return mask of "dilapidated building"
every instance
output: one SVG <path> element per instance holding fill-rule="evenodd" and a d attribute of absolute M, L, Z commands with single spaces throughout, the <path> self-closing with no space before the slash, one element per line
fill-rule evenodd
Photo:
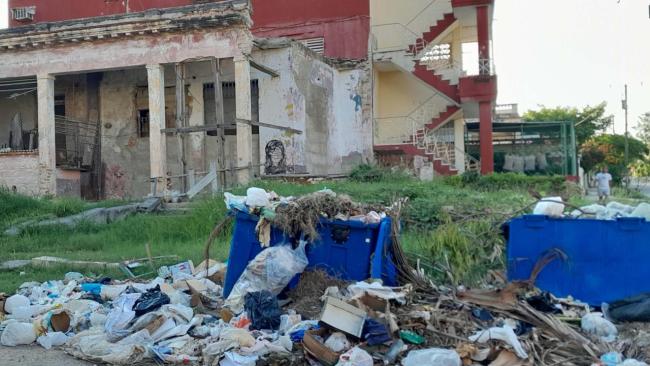
<path fill-rule="evenodd" d="M 174 191 L 191 195 L 206 187 L 221 188 L 267 175 L 328 175 L 345 173 L 357 164 L 372 160 L 373 149 L 371 65 L 365 60 L 347 60 L 326 58 L 301 43 L 284 38 L 255 38 L 251 32 L 251 6 L 248 0 L 230 0 L 63 21 L 30 24 L 0 31 L 0 184 L 28 194 L 41 195 L 52 194 L 78 196 L 91 199 L 140 197 Z"/>

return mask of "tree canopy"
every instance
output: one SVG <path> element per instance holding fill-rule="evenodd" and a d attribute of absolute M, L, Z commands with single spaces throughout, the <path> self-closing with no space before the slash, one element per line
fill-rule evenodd
<path fill-rule="evenodd" d="M 610 172 L 616 182 L 620 182 L 626 170 L 625 159 L 625 135 L 603 134 L 592 138 L 584 143 L 580 150 L 582 157 L 581 164 L 585 171 L 591 171 L 595 168 L 605 165 L 609 167 Z M 649 152 L 647 145 L 642 141 L 631 136 L 629 139 L 629 162 L 630 164 L 643 159 Z"/>
<path fill-rule="evenodd" d="M 650 112 L 647 112 L 641 116 L 640 116 L 637 127 L 634 128 L 637 132 L 637 136 L 647 144 L 650 143 Z"/>
<path fill-rule="evenodd" d="M 571 107 L 557 107 L 551 108 L 543 106 L 538 110 L 529 110 L 523 116 L 524 121 L 572 121 L 580 124 L 576 126 L 576 141 L 578 146 L 580 146 L 591 138 L 598 132 L 603 132 L 613 124 L 613 115 L 606 115 L 605 109 L 607 104 L 604 102 L 594 106 L 587 106 L 582 109 Z"/>

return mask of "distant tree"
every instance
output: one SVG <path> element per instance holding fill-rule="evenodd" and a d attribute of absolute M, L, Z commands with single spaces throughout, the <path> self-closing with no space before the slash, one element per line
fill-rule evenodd
<path fill-rule="evenodd" d="M 587 106 L 581 110 L 574 107 L 560 107 L 550 108 L 543 106 L 537 111 L 531 110 L 527 111 L 523 116 L 524 121 L 572 121 L 575 123 L 580 123 L 576 128 L 576 140 L 579 147 L 599 132 L 605 132 L 607 128 L 611 126 L 613 122 L 613 115 L 605 115 L 605 109 L 607 104 L 604 102 L 594 106 Z"/>
<path fill-rule="evenodd" d="M 647 112 L 641 116 L 640 116 L 637 127 L 634 128 L 637 132 L 637 136 L 648 145 L 650 142 L 650 112 Z"/>
<path fill-rule="evenodd" d="M 608 166 L 609 170 L 613 177 L 615 182 L 620 182 L 624 175 L 626 170 L 625 159 L 625 135 L 603 134 L 592 138 L 584 143 L 580 150 L 582 155 L 581 164 L 585 171 L 589 172 L 604 165 Z M 630 136 L 629 141 L 629 162 L 632 163 L 643 160 L 650 150 L 644 142 Z"/>

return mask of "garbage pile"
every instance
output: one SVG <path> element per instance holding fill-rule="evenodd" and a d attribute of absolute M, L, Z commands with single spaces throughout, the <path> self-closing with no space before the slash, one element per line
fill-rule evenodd
<path fill-rule="evenodd" d="M 641 203 L 636 206 L 628 205 L 613 201 L 606 205 L 596 204 L 587 205 L 582 207 L 576 207 L 571 211 L 565 214 L 566 209 L 568 204 L 564 202 L 561 197 L 547 197 L 540 200 L 534 207 L 533 214 L 542 215 L 546 215 L 552 217 L 593 218 L 600 220 L 614 220 L 618 218 L 634 217 L 639 218 L 644 218 L 650 222 L 650 204 L 646 203 Z"/>
<path fill-rule="evenodd" d="M 298 198 L 284 198 L 257 188 L 250 188 L 245 196 L 226 195 L 227 208 L 260 215 L 255 231 L 262 250 L 247 263 L 228 295 L 224 296 L 226 273 L 235 266 L 236 258 L 231 257 L 228 264 L 207 259 L 195 267 L 191 261 L 159 267 L 153 280 L 94 278 L 70 271 L 62 280 L 23 283 L 11 297 L 0 295 L 0 344 L 4 346 L 38 344 L 45 348 L 60 347 L 72 356 L 92 362 L 125 365 L 149 362 L 172 364 L 236 366 L 261 365 L 288 365 L 363 366 L 400 364 L 404 366 L 434 365 L 438 366 L 597 365 L 647 365 L 650 336 L 643 344 L 643 328 L 618 322 L 647 322 L 650 318 L 650 296 L 640 296 L 604 305 L 600 310 L 570 298 L 561 299 L 533 288 L 536 275 L 524 282 L 495 283 L 484 289 L 450 288 L 433 284 L 399 258 L 397 231 L 393 232 L 392 252 L 399 272 L 400 286 L 388 286 L 381 279 L 347 280 L 333 277 L 323 271 L 310 270 L 306 246 L 317 238 L 320 220 L 337 218 L 372 223 L 380 222 L 386 214 L 384 209 L 361 205 L 328 190 Z M 296 245 L 270 245 L 271 225 L 300 237 Z"/>
<path fill-rule="evenodd" d="M 217 365 L 291 365 L 296 364 L 360 366 L 400 364 L 405 366 L 436 365 L 444 366 L 481 365 L 645 365 L 646 350 L 633 339 L 622 339 L 617 326 L 587 305 L 571 299 L 559 299 L 529 287 L 528 283 L 511 283 L 500 289 L 473 290 L 438 287 L 426 291 L 416 290 L 411 286 L 387 287 L 376 281 L 352 282 L 344 286 L 328 286 L 315 301 L 320 304 L 320 315 L 307 318 L 295 310 L 296 294 L 285 298 L 274 288 L 260 289 L 253 287 L 243 297 L 240 310 L 227 305 L 234 300 L 221 298 L 219 285 L 213 281 L 224 268 L 223 264 L 214 262 L 194 268 L 187 263 L 159 269 L 160 276 L 148 282 L 120 281 L 87 278 L 77 273 L 69 273 L 64 280 L 22 284 L 14 296 L 0 298 L 3 320 L 0 326 L 0 342 L 4 347 L 37 343 L 45 348 L 62 347 L 72 356 L 89 361 L 121 365 L 152 361 L 174 364 Z M 300 286 L 314 285 L 318 292 L 330 283 L 343 283 L 322 273 L 304 272 Z M 321 279 L 324 283 L 314 283 L 313 279 Z"/>

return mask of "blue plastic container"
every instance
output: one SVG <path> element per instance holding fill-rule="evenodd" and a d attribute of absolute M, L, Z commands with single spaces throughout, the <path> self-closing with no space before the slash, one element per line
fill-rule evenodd
<path fill-rule="evenodd" d="M 610 302 L 650 291 L 650 223 L 641 218 L 621 218 L 614 221 L 587 219 L 557 219 L 536 215 L 527 215 L 512 220 L 509 224 L 507 254 L 508 280 L 527 280 L 538 259 L 553 249 L 559 249 L 567 256 L 566 260 L 555 260 L 545 267 L 538 276 L 536 284 L 540 289 L 548 291 L 559 297 L 569 296 L 592 305 L 599 306 L 604 302 Z"/>
<path fill-rule="evenodd" d="M 309 262 L 307 269 L 323 269 L 333 276 L 343 279 L 361 281 L 370 278 L 382 278 L 386 285 L 397 285 L 397 273 L 392 261 L 390 250 L 391 238 L 391 218 L 385 218 L 378 224 L 367 224 L 357 221 L 336 221 L 322 220 L 318 228 L 319 239 L 306 247 L 306 252 Z M 225 297 L 229 295 L 234 285 L 244 271 L 248 263 L 263 250 L 256 236 L 255 229 L 259 217 L 241 212 L 235 212 L 236 217 L 223 293 Z M 280 230 L 273 227 L 271 233 L 271 246 L 287 244 L 290 239 Z"/>

